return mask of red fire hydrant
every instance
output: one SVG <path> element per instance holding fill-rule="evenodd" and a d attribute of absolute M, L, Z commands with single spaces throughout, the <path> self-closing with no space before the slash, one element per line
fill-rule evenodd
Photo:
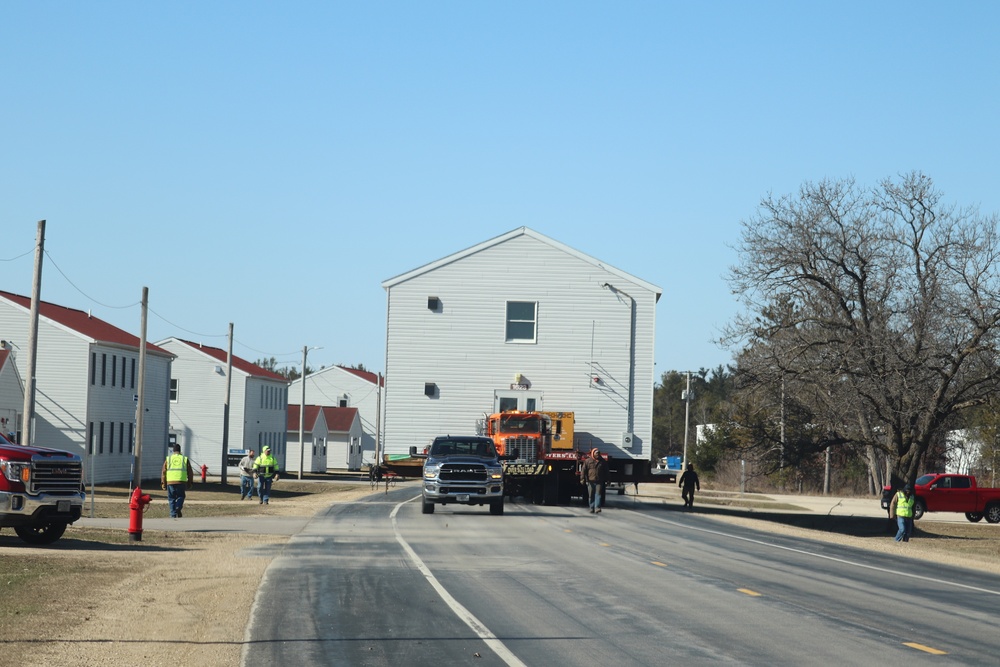
<path fill-rule="evenodd" d="M 201 479 L 202 483 L 206 483 L 207 479 L 208 466 L 204 463 L 201 467 Z"/>
<path fill-rule="evenodd" d="M 134 542 L 141 541 L 142 535 L 142 516 L 146 508 L 152 500 L 150 495 L 142 493 L 141 488 L 136 487 L 133 493 L 129 504 L 130 512 L 129 526 L 128 530 L 129 536 L 129 541 Z"/>

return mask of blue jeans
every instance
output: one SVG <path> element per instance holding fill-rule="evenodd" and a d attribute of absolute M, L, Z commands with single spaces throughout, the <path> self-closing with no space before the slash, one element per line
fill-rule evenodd
<path fill-rule="evenodd" d="M 240 479 L 241 497 L 253 497 L 254 493 L 254 481 L 253 477 L 241 475 Z"/>
<path fill-rule="evenodd" d="M 187 483 L 179 483 L 175 484 L 168 484 L 166 488 L 167 492 L 168 504 L 170 512 L 170 517 L 175 518 L 181 513 L 186 493 L 185 488 Z"/>
<path fill-rule="evenodd" d="M 601 482 L 588 482 L 589 498 L 588 506 L 595 511 L 600 508 L 601 490 Z"/>
<path fill-rule="evenodd" d="M 908 542 L 912 533 L 913 525 L 913 517 L 902 517 L 897 515 L 897 519 L 898 531 L 895 537 L 895 541 L 900 542 L 898 541 Z"/>
<path fill-rule="evenodd" d="M 273 479 L 272 477 L 265 478 L 261 475 L 258 479 L 258 491 L 261 502 L 265 503 L 269 502 L 270 491 Z"/>

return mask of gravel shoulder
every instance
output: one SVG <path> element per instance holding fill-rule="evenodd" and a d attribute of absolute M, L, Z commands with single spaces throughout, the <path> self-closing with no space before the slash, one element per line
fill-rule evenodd
<path fill-rule="evenodd" d="M 247 627 L 259 580 L 288 539 L 287 535 L 263 535 L 244 532 L 187 532 L 179 527 L 174 530 L 145 530 L 142 542 L 129 543 L 123 530 L 71 526 L 62 540 L 50 548 L 27 548 L 8 529 L 0 534 L 0 635 L 7 650 L 0 653 L 0 666 L 45 667 L 52 665 L 99 666 L 131 664 L 174 666 L 180 664 L 239 666 Z M 700 496 L 695 510 L 718 520 L 775 532 L 850 545 L 876 554 L 891 553 L 1000 574 L 1000 526 L 971 525 L 954 528 L 972 532 L 953 539 L 976 540 L 980 550 L 957 552 L 948 547 L 953 540 L 946 535 L 896 544 L 888 534 L 851 535 L 851 526 L 842 531 L 812 529 L 775 517 L 802 516 L 830 525 L 837 509 L 845 522 L 858 516 L 850 504 L 823 498 L 811 509 L 802 497 L 780 498 L 771 511 L 730 506 L 724 497 Z M 303 495 L 260 508 L 268 517 L 307 518 L 333 503 L 349 502 L 372 493 L 367 483 L 331 494 Z M 680 512 L 676 489 L 643 489 L 642 494 L 621 501 L 663 503 Z M 857 518 L 877 522 L 877 500 L 864 499 L 856 506 L 872 516 Z"/>

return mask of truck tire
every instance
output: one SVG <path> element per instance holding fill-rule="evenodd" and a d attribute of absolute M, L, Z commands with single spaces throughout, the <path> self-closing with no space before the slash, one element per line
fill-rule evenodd
<path fill-rule="evenodd" d="M 64 533 L 68 524 L 64 522 L 48 522 L 39 524 L 24 526 L 17 526 L 14 528 L 16 533 L 24 542 L 34 545 L 46 545 L 56 542 Z"/>
<path fill-rule="evenodd" d="M 984 517 L 983 513 L 978 513 L 970 512 L 965 514 L 966 518 L 971 522 L 975 523 L 981 521 Z"/>
<path fill-rule="evenodd" d="M 504 502 L 502 499 L 498 502 L 494 502 L 490 504 L 490 511 L 491 515 L 503 515 L 504 511 Z"/>
<path fill-rule="evenodd" d="M 423 500 L 422 503 L 422 514 L 434 514 L 434 503 Z"/>
<path fill-rule="evenodd" d="M 914 504 L 914 510 L 913 519 L 918 520 L 922 517 L 926 510 L 925 502 L 921 498 L 917 498 Z"/>
<path fill-rule="evenodd" d="M 991 503 L 986 506 L 984 514 L 986 521 L 992 524 L 1000 523 L 1000 503 Z"/>

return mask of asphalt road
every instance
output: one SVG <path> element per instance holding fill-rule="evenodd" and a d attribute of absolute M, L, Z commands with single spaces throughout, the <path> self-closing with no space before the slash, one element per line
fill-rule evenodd
<path fill-rule="evenodd" d="M 243 658 L 245 667 L 279 664 L 310 665 L 793 665 L 995 665 L 1000 644 L 996 627 L 1000 605 L 1000 577 L 802 539 L 759 533 L 666 505 L 609 496 L 609 508 L 594 516 L 581 507 L 546 507 L 508 503 L 505 516 L 491 516 L 486 508 L 438 507 L 434 515 L 421 515 L 414 487 L 404 487 L 352 503 L 334 505 L 308 523 L 270 567 L 260 587 L 248 629 Z"/>

